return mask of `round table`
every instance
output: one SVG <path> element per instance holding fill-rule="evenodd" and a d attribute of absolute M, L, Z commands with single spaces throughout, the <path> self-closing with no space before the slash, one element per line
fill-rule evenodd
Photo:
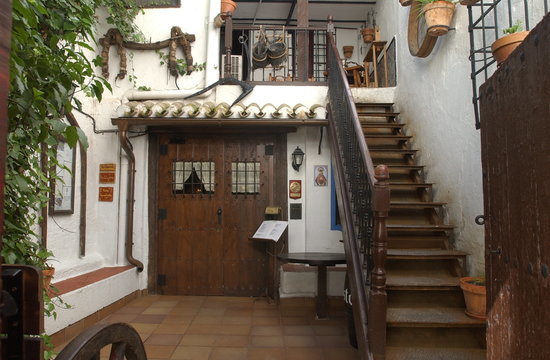
<path fill-rule="evenodd" d="M 277 256 L 280 261 L 291 263 L 299 263 L 306 264 L 317 267 L 317 285 L 316 308 L 316 315 L 318 319 L 323 319 L 327 318 L 327 305 L 328 301 L 327 296 L 327 266 L 332 266 L 346 263 L 345 254 L 341 253 L 301 252 L 303 253 L 285 253 Z"/>

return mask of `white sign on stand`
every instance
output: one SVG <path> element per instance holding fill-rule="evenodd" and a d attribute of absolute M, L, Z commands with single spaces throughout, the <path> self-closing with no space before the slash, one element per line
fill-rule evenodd
<path fill-rule="evenodd" d="M 262 222 L 262 223 L 252 237 L 252 238 L 257 239 L 271 240 L 277 242 L 285 230 L 287 226 L 287 221 L 266 220 Z"/>

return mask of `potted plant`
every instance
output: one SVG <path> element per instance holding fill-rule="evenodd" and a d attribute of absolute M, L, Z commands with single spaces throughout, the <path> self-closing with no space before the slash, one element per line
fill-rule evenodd
<path fill-rule="evenodd" d="M 221 14 L 222 19 L 225 19 L 225 15 L 227 12 L 231 12 L 233 14 L 235 12 L 237 5 L 235 1 L 229 0 L 221 0 Z"/>
<path fill-rule="evenodd" d="M 352 56 L 353 52 L 354 46 L 343 46 L 343 54 L 346 59 L 348 59 Z"/>
<path fill-rule="evenodd" d="M 508 57 L 515 49 L 525 38 L 529 33 L 529 31 L 521 31 L 521 24 L 519 21 L 513 26 L 503 30 L 503 33 L 507 36 L 498 39 L 491 45 L 491 49 L 494 57 L 497 62 L 497 65 L 499 65 L 508 58 Z"/>
<path fill-rule="evenodd" d="M 401 5 L 401 6 L 406 7 L 411 5 L 413 0 L 399 0 Z"/>
<path fill-rule="evenodd" d="M 461 0 L 458 2 L 462 5 L 469 6 L 473 5 L 481 0 Z"/>
<path fill-rule="evenodd" d="M 429 35 L 434 36 L 441 36 L 447 34 L 454 15 L 455 7 L 455 3 L 450 0 L 417 0 L 421 5 L 420 15 L 424 15 Z"/>
<path fill-rule="evenodd" d="M 476 319 L 485 320 L 486 318 L 486 294 L 485 277 L 464 277 L 460 279 L 460 286 L 463 291 L 466 305 L 465 314 Z"/>

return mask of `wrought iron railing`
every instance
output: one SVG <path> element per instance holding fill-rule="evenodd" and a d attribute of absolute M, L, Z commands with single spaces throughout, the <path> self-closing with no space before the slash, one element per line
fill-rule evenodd
<path fill-rule="evenodd" d="M 480 128 L 479 103 L 479 86 L 491 76 L 496 69 L 496 64 L 491 52 L 491 44 L 497 39 L 503 36 L 503 30 L 518 23 L 523 30 L 529 30 L 541 20 L 544 14 L 548 13 L 550 0 L 482 0 L 468 7 L 469 19 L 471 75 L 473 93 L 472 100 L 474 108 L 476 130 Z"/>
<path fill-rule="evenodd" d="M 352 294 L 354 320 L 359 348 L 362 358 L 382 359 L 385 355 L 386 313 L 385 271 L 384 264 L 385 260 L 387 235 L 385 223 L 389 206 L 388 170 L 386 166 L 380 165 L 375 170 L 366 144 L 356 110 L 330 27 L 327 33 L 327 53 L 329 96 L 329 127 L 339 210 L 341 218 L 348 271 L 348 276 Z"/>
<path fill-rule="evenodd" d="M 231 68 L 227 68 L 224 77 L 230 75 L 243 81 L 260 82 L 293 82 L 297 81 L 318 82 L 326 82 L 326 28 L 316 27 L 281 26 L 271 25 L 233 25 L 230 15 L 225 19 L 225 50 L 230 52 Z M 284 52 L 277 53 L 273 59 L 269 56 L 263 61 L 257 61 L 263 57 L 254 55 L 254 50 L 260 51 L 263 45 L 274 42 L 280 42 L 284 44 Z M 226 61 L 229 56 L 225 55 L 222 64 Z"/>

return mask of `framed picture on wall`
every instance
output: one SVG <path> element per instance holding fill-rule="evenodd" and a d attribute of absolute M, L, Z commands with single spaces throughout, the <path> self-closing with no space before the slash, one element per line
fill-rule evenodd
<path fill-rule="evenodd" d="M 65 140 L 60 140 L 55 149 L 58 164 L 51 170 L 55 172 L 55 178 L 52 178 L 51 183 L 50 206 L 50 213 L 55 214 L 74 214 L 74 187 L 75 181 L 74 177 L 75 171 L 75 166 L 76 148 L 70 148 Z"/>
<path fill-rule="evenodd" d="M 323 187 L 328 185 L 328 179 L 327 181 L 328 175 L 328 166 L 326 165 L 315 165 L 314 168 L 314 185 L 317 186 L 323 186 Z"/>

